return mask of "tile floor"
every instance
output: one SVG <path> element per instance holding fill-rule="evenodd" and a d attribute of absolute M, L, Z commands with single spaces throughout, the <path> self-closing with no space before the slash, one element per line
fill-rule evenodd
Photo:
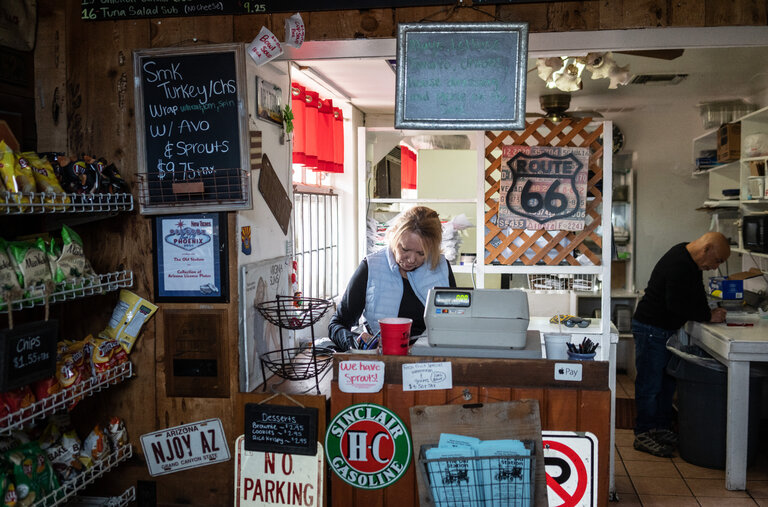
<path fill-rule="evenodd" d="M 724 471 L 699 467 L 689 464 L 678 456 L 671 458 L 660 458 L 633 449 L 633 430 L 616 428 L 615 466 L 615 483 L 619 504 L 630 506 L 660 507 L 669 506 L 679 507 L 696 506 L 708 507 L 753 506 L 768 506 L 768 451 L 768 435 L 761 434 L 761 450 L 754 465 L 747 470 L 747 491 L 730 491 L 725 489 Z M 634 384 L 627 375 L 617 375 L 617 398 L 634 398 Z"/>

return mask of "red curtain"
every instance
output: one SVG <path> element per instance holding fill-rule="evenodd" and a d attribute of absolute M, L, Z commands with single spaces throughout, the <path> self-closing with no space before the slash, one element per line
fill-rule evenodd
<path fill-rule="evenodd" d="M 334 132 L 333 161 L 333 172 L 338 173 L 343 173 L 344 159 L 344 144 L 343 121 L 343 115 L 340 108 L 333 108 L 333 114 L 334 118 L 333 127 Z"/>
<path fill-rule="evenodd" d="M 305 160 L 305 133 L 304 126 L 306 122 L 305 113 L 305 88 L 297 83 L 291 83 L 291 106 L 294 118 L 293 123 L 294 127 L 293 134 L 293 151 L 292 160 L 294 164 L 303 164 Z"/>
<path fill-rule="evenodd" d="M 318 165 L 318 137 L 317 139 L 319 96 L 317 92 L 305 90 L 305 123 L 304 127 L 305 137 L 305 157 L 304 164 L 306 167 L 316 169 Z"/>
<path fill-rule="evenodd" d="M 406 146 L 401 145 L 401 189 L 417 189 L 417 153 Z"/>
<path fill-rule="evenodd" d="M 301 86 L 297 83 L 292 83 L 291 92 L 294 121 L 293 154 L 292 159 L 294 164 L 300 164 L 315 171 L 343 173 L 344 155 L 343 116 L 340 108 L 334 107 L 331 99 L 321 99 L 318 93 Z"/>
<path fill-rule="evenodd" d="M 333 113 L 333 104 L 331 99 L 322 99 L 320 102 L 318 112 L 317 133 L 316 133 L 318 144 L 318 158 L 317 171 L 333 172 L 334 139 L 334 131 L 333 126 L 334 122 Z"/>

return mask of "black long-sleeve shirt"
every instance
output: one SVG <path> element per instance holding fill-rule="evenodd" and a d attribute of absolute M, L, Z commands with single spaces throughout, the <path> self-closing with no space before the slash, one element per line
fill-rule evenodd
<path fill-rule="evenodd" d="M 677 330 L 687 321 L 710 321 L 711 314 L 702 280 L 702 272 L 696 264 L 686 248 L 686 243 L 681 243 L 672 247 L 657 263 L 653 270 L 643 297 L 636 308 L 634 318 L 640 322 L 667 330 Z"/>
<path fill-rule="evenodd" d="M 329 325 L 329 337 L 342 351 L 354 347 L 355 334 L 350 330 L 359 320 L 365 308 L 367 282 L 368 278 L 368 261 L 364 259 L 360 264 L 352 276 L 340 304 L 331 319 Z M 414 292 L 407 278 L 403 278 L 403 295 L 399 306 L 398 317 L 412 318 L 411 335 L 414 336 L 422 334 L 426 328 L 423 316 L 425 308 Z M 447 260 L 450 287 L 456 287 L 455 277 Z"/>

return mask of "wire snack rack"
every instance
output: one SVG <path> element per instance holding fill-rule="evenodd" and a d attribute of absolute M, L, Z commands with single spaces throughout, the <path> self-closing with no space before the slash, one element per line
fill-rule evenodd
<path fill-rule="evenodd" d="M 280 348 L 260 355 L 260 359 L 263 379 L 266 379 L 265 368 L 274 374 L 284 379 L 294 381 L 301 381 L 315 378 L 315 387 L 318 394 L 320 393 L 318 375 L 331 365 L 334 351 L 326 347 L 315 347 L 314 325 L 327 311 L 331 307 L 331 302 L 324 299 L 295 296 L 283 296 L 278 295 L 277 299 L 260 303 L 255 306 L 262 316 L 279 329 Z M 284 348 L 283 330 L 298 330 L 309 327 L 311 332 L 311 347 L 306 349 L 302 348 Z M 267 385 L 266 380 L 264 384 L 264 391 Z"/>
<path fill-rule="evenodd" d="M 478 505 L 520 507 L 533 506 L 535 477 L 535 451 L 534 442 L 526 440 L 523 445 L 531 454 L 518 454 L 500 453 L 492 456 L 458 457 L 450 457 L 431 459 L 426 458 L 427 450 L 435 445 L 421 445 L 418 472 L 426 483 L 433 506 Z"/>

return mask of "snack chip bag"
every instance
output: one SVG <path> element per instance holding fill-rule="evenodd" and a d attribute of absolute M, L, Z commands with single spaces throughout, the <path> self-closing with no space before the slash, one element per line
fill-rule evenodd
<path fill-rule="evenodd" d="M 68 196 L 56 196 L 52 194 L 63 194 L 64 191 L 56 176 L 52 164 L 45 158 L 40 156 L 34 152 L 23 152 L 21 156 L 25 157 L 31 166 L 32 172 L 38 191 L 50 195 L 45 195 L 43 199 L 45 203 L 54 203 L 58 200 L 59 203 L 67 203 L 71 202 Z M 60 211 L 64 209 L 64 206 L 52 206 L 46 208 Z"/>
<path fill-rule="evenodd" d="M 120 417 L 112 416 L 110 419 L 107 432 L 111 446 L 115 450 L 128 444 L 128 437 L 124 422 Z"/>
<path fill-rule="evenodd" d="M 14 177 L 17 183 L 18 191 L 28 195 L 21 195 L 19 200 L 16 202 L 27 203 L 31 202 L 31 194 L 36 191 L 36 186 L 31 166 L 28 160 L 19 154 L 15 154 Z"/>
<path fill-rule="evenodd" d="M 106 378 L 110 369 L 114 368 L 129 360 L 125 351 L 117 340 L 111 339 L 95 338 L 91 335 L 88 335 L 85 340 L 91 347 L 91 359 L 93 375 L 97 376 L 101 380 Z"/>
<path fill-rule="evenodd" d="M 0 140 L 0 179 L 4 186 L 6 191 L 14 193 L 21 191 L 15 178 L 14 167 L 16 162 L 14 152 L 5 142 Z M 19 196 L 14 196 L 14 202 L 19 202 Z"/>
<path fill-rule="evenodd" d="M 119 300 L 105 329 L 98 335 L 103 338 L 117 339 L 127 354 L 130 353 L 145 322 L 154 314 L 157 309 L 155 305 L 126 289 L 122 289 L 119 296 Z"/>
<path fill-rule="evenodd" d="M 93 465 L 94 463 L 103 459 L 110 453 L 110 445 L 104 433 L 99 425 L 96 425 L 86 438 L 84 438 L 80 454 L 81 461 L 88 467 Z"/>
<path fill-rule="evenodd" d="M 8 243 L 0 237 L 0 311 L 4 310 L 6 305 L 4 296 L 9 292 L 19 292 L 21 289 L 17 272 L 9 254 L 7 250 Z M 13 299 L 14 297 L 8 294 L 9 298 Z"/>
<path fill-rule="evenodd" d="M 30 294 L 32 296 L 43 296 L 43 290 L 40 286 L 52 279 L 49 262 L 46 254 L 44 250 L 44 242 L 40 240 L 35 244 L 27 242 L 16 241 L 8 243 L 8 247 L 7 251 L 19 276 L 19 282 L 22 287 L 26 289 L 36 287 L 38 293 Z"/>
<path fill-rule="evenodd" d="M 70 430 L 62 435 L 60 441 L 51 446 L 46 451 L 47 456 L 55 472 L 60 480 L 65 483 L 74 480 L 85 468 L 83 464 L 79 459 L 81 448 L 81 442 L 74 430 Z"/>
<path fill-rule="evenodd" d="M 43 379 L 37 381 L 32 384 L 32 387 L 35 398 L 39 401 L 44 401 L 43 406 L 48 407 L 52 405 L 52 401 L 50 398 L 61 391 L 61 387 L 56 377 L 55 376 Z"/>
<path fill-rule="evenodd" d="M 55 260 L 55 266 L 52 270 L 53 274 L 53 279 L 56 283 L 68 280 L 79 278 L 84 276 L 87 268 L 90 268 L 90 264 L 86 261 L 83 248 L 83 242 L 80 236 L 68 226 L 64 225 L 61 232 L 62 246 Z M 49 252 L 49 257 L 56 255 L 58 249 L 53 246 Z M 79 282 L 67 287 L 76 286 L 81 286 L 83 282 Z M 52 239 L 51 245 L 56 245 Z"/>
<path fill-rule="evenodd" d="M 89 365 L 89 348 L 85 342 L 81 341 L 72 343 L 61 356 L 57 361 L 57 370 L 56 377 L 62 389 L 67 389 L 85 382 L 91 378 L 91 373 Z M 74 397 L 71 404 L 68 408 L 71 410 L 85 396 L 79 395 Z"/>

